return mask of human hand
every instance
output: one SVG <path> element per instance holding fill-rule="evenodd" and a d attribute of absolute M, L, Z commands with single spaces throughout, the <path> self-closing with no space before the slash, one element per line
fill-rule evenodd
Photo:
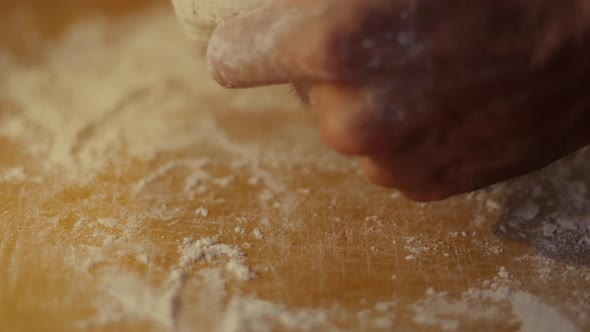
<path fill-rule="evenodd" d="M 345 154 L 361 156 L 365 172 L 375 183 L 400 189 L 413 199 L 425 201 L 442 199 L 457 194 L 475 190 L 534 171 L 590 143 L 590 94 L 585 93 L 590 80 L 590 38 L 587 33 L 590 21 L 590 4 L 583 0 L 509 0 L 487 1 L 431 0 L 273 0 L 254 10 L 229 20 L 216 29 L 209 43 L 208 57 L 214 78 L 223 86 L 236 88 L 275 84 L 292 83 L 303 100 L 315 110 L 324 141 L 335 150 Z"/>

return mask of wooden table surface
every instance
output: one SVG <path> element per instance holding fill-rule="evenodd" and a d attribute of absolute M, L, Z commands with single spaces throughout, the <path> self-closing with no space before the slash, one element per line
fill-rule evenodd
<path fill-rule="evenodd" d="M 432 204 L 411 203 L 394 191 L 373 186 L 364 179 L 355 161 L 332 153 L 320 141 L 311 113 L 300 107 L 283 87 L 248 91 L 226 91 L 216 87 L 208 77 L 203 59 L 184 37 L 169 4 L 163 1 L 0 1 L 0 326 L 3 331 L 79 330 L 104 331 L 263 331 L 267 330 L 354 331 L 552 331 L 590 331 L 590 209 L 588 195 L 590 155 L 584 154 L 537 174 L 496 189 Z"/>

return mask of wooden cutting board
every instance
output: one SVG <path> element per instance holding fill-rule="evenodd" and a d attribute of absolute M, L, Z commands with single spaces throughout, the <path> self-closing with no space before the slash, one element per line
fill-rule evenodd
<path fill-rule="evenodd" d="M 429 205 L 408 202 L 395 191 L 376 187 L 365 181 L 355 161 L 332 153 L 321 143 L 311 113 L 300 106 L 285 87 L 245 91 L 224 91 L 211 82 L 201 54 L 186 41 L 167 1 L 28 1 L 0 1 L 0 263 L 0 325 L 4 331 L 73 330 L 114 331 L 269 331 L 273 330 L 346 331 L 590 331 L 590 225 L 588 195 L 590 155 L 582 154 L 548 170 L 491 190 Z"/>

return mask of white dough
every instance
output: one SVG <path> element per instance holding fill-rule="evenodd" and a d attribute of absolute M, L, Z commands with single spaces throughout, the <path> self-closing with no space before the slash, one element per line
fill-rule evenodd
<path fill-rule="evenodd" d="M 237 15 L 243 12 L 253 9 L 270 0 L 172 0 L 176 13 L 189 37 L 197 43 L 206 44 L 211 34 L 216 26 Z"/>

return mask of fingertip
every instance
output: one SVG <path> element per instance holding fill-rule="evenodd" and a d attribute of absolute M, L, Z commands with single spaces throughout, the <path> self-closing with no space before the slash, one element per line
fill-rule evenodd
<path fill-rule="evenodd" d="M 336 63 L 330 41 L 336 32 L 345 28 L 350 21 L 350 10 L 342 6 L 339 0 L 327 1 L 271 1 L 251 11 L 231 19 L 216 27 L 209 42 L 207 56 L 212 77 L 222 85 L 228 87 L 250 87 L 266 85 L 290 83 L 300 81 L 331 81 L 341 78 L 343 70 Z"/>
<path fill-rule="evenodd" d="M 323 140 L 329 147 L 338 152 L 347 155 L 355 155 L 363 151 L 364 146 L 359 142 L 351 131 L 352 124 L 342 116 L 347 111 L 346 107 L 355 107 L 352 105 L 343 105 L 339 88 L 332 85 L 319 85 L 314 90 L 314 94 L 321 136 Z"/>
<path fill-rule="evenodd" d="M 219 84 L 224 87 L 229 88 L 248 87 L 248 82 L 247 77 L 252 76 L 251 69 L 244 65 L 252 61 L 248 58 L 252 52 L 244 44 L 236 41 L 235 37 L 248 33 L 248 31 L 238 32 L 236 24 L 224 23 L 217 27 L 214 31 L 208 43 L 206 56 L 210 74 L 213 79 Z"/>
<path fill-rule="evenodd" d="M 367 178 L 373 183 L 380 186 L 389 188 L 393 188 L 397 186 L 397 182 L 392 172 L 384 170 L 380 165 L 376 163 L 369 157 L 363 157 L 361 160 L 361 166 Z"/>
<path fill-rule="evenodd" d="M 334 84 L 323 84 L 314 88 L 314 99 L 322 137 L 326 144 L 338 152 L 347 155 L 365 155 L 387 150 L 391 143 L 390 130 L 389 125 L 376 117 L 373 109 L 367 102 L 362 89 Z"/>
<path fill-rule="evenodd" d="M 364 157 L 361 161 L 362 168 L 368 180 L 377 185 L 387 188 L 394 188 L 400 190 L 404 196 L 413 201 L 420 202 L 434 202 L 444 200 L 461 193 L 452 190 L 452 188 L 439 185 L 434 183 L 420 182 L 418 178 L 413 178 L 411 174 L 404 174 L 397 171 L 391 163 L 377 160 L 371 157 Z"/>

